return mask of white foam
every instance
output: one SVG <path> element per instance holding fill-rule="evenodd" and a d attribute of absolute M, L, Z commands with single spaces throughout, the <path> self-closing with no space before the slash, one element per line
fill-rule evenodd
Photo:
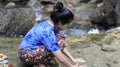
<path fill-rule="evenodd" d="M 99 34 L 100 32 L 97 28 L 95 29 L 90 29 L 88 32 L 88 34 Z"/>

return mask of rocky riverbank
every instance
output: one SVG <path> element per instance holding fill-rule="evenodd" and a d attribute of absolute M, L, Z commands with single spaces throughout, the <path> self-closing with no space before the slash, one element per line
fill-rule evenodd
<path fill-rule="evenodd" d="M 4 36 L 15 37 L 24 36 L 31 27 L 37 22 L 48 19 L 50 14 L 53 9 L 54 4 L 58 1 L 59 1 L 63 2 L 64 6 L 72 10 L 75 16 L 75 18 L 73 22 L 70 26 L 68 30 L 64 33 L 69 33 L 73 32 L 73 33 L 75 32 L 70 29 L 80 29 L 79 32 L 81 31 L 86 33 L 87 32 L 92 28 L 97 28 L 101 31 L 106 31 L 115 27 L 119 26 L 120 24 L 120 9 L 119 11 L 120 5 L 118 4 L 120 4 L 119 0 L 85 0 L 23 0 L 25 1 L 18 0 L 12 1 L 14 0 L 1 0 L 0 3 L 0 36 Z M 27 25 L 28 24 L 30 25 Z"/>

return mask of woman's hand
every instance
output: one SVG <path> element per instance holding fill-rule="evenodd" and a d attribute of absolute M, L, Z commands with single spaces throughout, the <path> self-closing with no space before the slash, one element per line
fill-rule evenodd
<path fill-rule="evenodd" d="M 80 58 L 74 58 L 71 60 L 75 63 L 79 63 L 77 64 L 82 65 L 86 63 L 86 61 L 84 59 Z"/>

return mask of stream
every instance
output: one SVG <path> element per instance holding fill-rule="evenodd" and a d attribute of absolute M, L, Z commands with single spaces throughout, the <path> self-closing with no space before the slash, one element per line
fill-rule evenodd
<path fill-rule="evenodd" d="M 70 28 L 66 29 L 60 32 L 63 34 L 67 36 L 68 35 L 77 35 L 90 34 L 99 34 L 100 32 L 97 28 L 95 29 L 90 29 L 89 31 L 81 29 L 73 28 Z M 35 21 L 37 21 L 42 20 L 43 14 L 42 15 L 42 11 L 44 7 L 45 6 L 40 6 L 36 5 L 32 7 L 32 8 L 34 12 L 36 17 Z M 114 30 L 120 30 L 120 27 L 118 27 L 111 29 L 106 31 L 106 32 L 110 32 Z"/>

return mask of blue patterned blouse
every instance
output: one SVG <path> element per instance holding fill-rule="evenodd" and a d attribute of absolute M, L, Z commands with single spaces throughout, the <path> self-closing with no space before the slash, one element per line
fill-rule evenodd
<path fill-rule="evenodd" d="M 54 27 L 49 24 L 48 21 L 42 21 L 44 22 L 40 22 L 40 23 L 36 25 L 30 30 L 29 31 L 25 36 L 22 41 L 20 45 L 20 48 L 25 48 L 31 50 L 33 50 L 40 47 L 42 45 L 44 45 L 49 51 L 53 52 L 58 50 L 61 48 L 58 46 L 58 42 L 56 37 L 56 33 L 59 33 L 59 31 L 56 31 L 55 33 Z"/>

